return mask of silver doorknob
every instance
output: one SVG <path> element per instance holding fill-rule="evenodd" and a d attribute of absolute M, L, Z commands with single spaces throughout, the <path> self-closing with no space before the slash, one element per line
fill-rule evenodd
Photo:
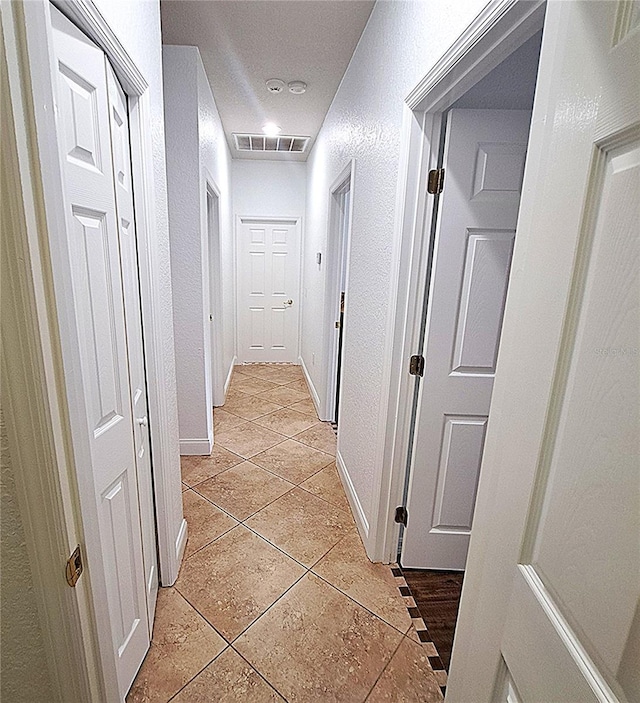
<path fill-rule="evenodd" d="M 148 425 L 148 420 L 147 416 L 145 416 L 140 418 L 136 418 L 136 423 L 141 426 L 147 427 Z"/>
<path fill-rule="evenodd" d="M 293 301 L 294 300 L 290 299 L 286 301 L 285 300 L 283 304 L 285 307 L 289 307 L 293 305 Z"/>

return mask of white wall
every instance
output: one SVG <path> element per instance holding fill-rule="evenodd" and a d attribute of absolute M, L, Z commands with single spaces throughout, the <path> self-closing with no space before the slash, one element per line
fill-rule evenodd
<path fill-rule="evenodd" d="M 220 193 L 221 244 L 227 257 L 232 254 L 233 231 L 232 226 L 230 156 L 215 103 L 196 47 L 165 46 L 163 50 L 165 91 L 165 113 L 173 295 L 180 445 L 181 454 L 210 454 L 213 438 L 211 376 L 211 355 L 209 325 L 209 252 L 206 213 L 206 178 L 209 173 Z M 223 266 L 225 349 L 224 367 L 228 370 L 233 362 L 234 318 L 232 267 Z"/>
<path fill-rule="evenodd" d="M 1 656 L 0 699 L 17 703 L 53 700 L 54 694 L 47 665 L 36 597 L 34 592 L 25 535 L 16 493 L 13 468 L 11 462 L 4 418 L 0 411 L 0 528 L 2 536 L 0 555 L 2 566 L 2 576 L 0 594 L 0 628 Z"/>
<path fill-rule="evenodd" d="M 220 245 L 221 279 L 219 288 L 222 292 L 222 303 L 220 310 L 222 315 L 223 347 L 223 357 L 221 365 L 224 379 L 230 374 L 235 358 L 235 283 L 233 262 L 234 258 L 234 229 L 233 225 L 231 156 L 215 101 L 199 52 L 197 59 L 200 170 L 201 178 L 200 190 L 201 196 L 201 225 L 209 256 L 206 214 L 206 178 L 212 178 L 219 192 Z M 205 305 L 209 304 L 209 297 L 205 294 Z M 210 362 L 206 368 L 211 368 Z"/>
<path fill-rule="evenodd" d="M 232 164 L 233 184 L 233 207 L 236 216 L 262 216 L 269 217 L 288 216 L 304 217 L 306 192 L 306 178 L 307 168 L 306 163 L 271 161 L 255 161 L 234 159 Z"/>
<path fill-rule="evenodd" d="M 369 551 L 367 526 L 374 521 L 381 478 L 385 414 L 389 389 L 385 380 L 385 333 L 395 313 L 392 303 L 398 282 L 392 278 L 392 259 L 403 99 L 485 5 L 487 0 L 424 0 L 420 2 L 377 2 L 308 160 L 304 269 L 305 302 L 303 311 L 302 356 L 320 398 L 326 394 L 326 362 L 322 335 L 333 330 L 323 330 L 318 321 L 323 320 L 326 261 L 318 268 L 314 253 L 325 251 L 330 186 L 353 156 L 356 160 L 353 194 L 353 213 L 350 266 L 344 334 L 345 352 L 338 453 L 361 509 L 360 522 Z M 315 353 L 315 365 L 310 363 Z"/>

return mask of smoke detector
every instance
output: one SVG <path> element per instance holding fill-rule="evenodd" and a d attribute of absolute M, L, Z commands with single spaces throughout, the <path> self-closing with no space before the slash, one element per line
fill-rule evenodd
<path fill-rule="evenodd" d="M 292 81 L 288 83 L 288 87 L 290 92 L 294 94 L 302 94 L 306 91 L 307 85 L 304 81 L 295 80 L 297 81 Z"/>
<path fill-rule="evenodd" d="M 273 78 L 275 79 L 270 79 L 266 81 L 266 85 L 269 92 L 273 94 L 278 94 L 284 91 L 285 87 L 284 81 Z"/>

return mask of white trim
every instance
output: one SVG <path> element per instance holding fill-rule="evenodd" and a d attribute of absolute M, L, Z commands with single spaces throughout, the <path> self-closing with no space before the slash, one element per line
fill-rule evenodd
<path fill-rule="evenodd" d="M 302 369 L 308 386 L 310 391 L 310 394 L 319 418 L 320 418 L 320 408 L 321 404 L 319 395 L 307 368 L 303 358 L 299 355 L 298 361 Z"/>
<path fill-rule="evenodd" d="M 166 340 L 168 335 L 173 336 L 173 320 L 167 320 L 166 311 L 160 307 L 159 297 L 156 292 L 160 288 L 164 266 L 149 234 L 156 231 L 156 209 L 152 165 L 152 144 L 148 126 L 150 122 L 150 99 L 148 93 L 138 98 L 130 98 L 130 127 L 135 210 L 138 242 L 141 300 L 151 443 L 159 560 L 159 574 L 162 586 L 170 586 L 175 582 L 180 566 L 173 549 L 175 524 L 173 519 L 176 505 L 174 479 L 179 459 L 177 443 L 164 428 L 177 425 L 175 404 L 170 401 L 175 395 L 175 365 L 168 367 L 166 356 Z M 136 164 L 145 166 L 136 168 Z"/>
<path fill-rule="evenodd" d="M 133 60 L 114 33 L 92 0 L 50 0 L 52 4 L 66 16 L 98 46 L 105 52 L 125 92 L 129 95 L 143 95 L 150 86 Z"/>
<path fill-rule="evenodd" d="M 75 471 L 75 466 L 86 462 L 86 449 L 80 436 L 71 430 L 78 422 L 80 402 L 68 403 L 64 388 L 65 369 L 77 368 L 77 346 L 73 342 L 73 325 L 63 299 L 55 296 L 53 287 L 65 289 L 66 268 L 63 253 L 50 246 L 48 233 L 65 229 L 61 170 L 57 148 L 57 134 L 54 115 L 52 41 L 49 2 L 12 4 L 17 34 L 24 43 L 21 57 L 27 57 L 24 67 L 25 82 L 20 84 L 26 100 L 33 100 L 33 118 L 25 119 L 25 125 L 35 125 L 30 163 L 21 164 L 22 179 L 34 179 L 34 193 L 24 191 L 25 206 L 42 207 L 33 237 L 40 239 L 41 260 L 32 259 L 32 275 L 44 292 L 36 299 L 37 311 L 51 340 L 51 347 L 43 345 L 42 362 L 51 373 L 48 383 L 50 404 L 59 414 L 59 435 L 56 440 L 74 455 L 67 466 L 59 462 L 59 480 L 65 491 L 64 511 L 68 529 L 97 522 L 91 510 L 83 515 L 77 501 L 78 488 L 66 482 L 83 484 L 82 491 L 90 490 L 83 473 Z M 140 277 L 154 478 L 160 574 L 163 585 L 171 585 L 177 577 L 180 553 L 176 551 L 175 519 L 177 510 L 181 510 L 178 465 L 178 445 L 166 428 L 178 425 L 171 422 L 176 412 L 170 394 L 175 388 L 175 376 L 166 354 L 167 338 L 173 334 L 171 321 L 159 306 L 159 289 L 165 262 L 161 261 L 151 235 L 155 230 L 155 201 L 150 123 L 150 96 L 143 76 L 90 0 L 56 0 L 56 5 L 95 41 L 106 53 L 129 95 L 135 204 L 140 260 Z M 117 681 L 107 612 L 97 605 L 105 601 L 103 566 L 92 556 L 101 552 L 94 536 L 87 530 L 84 535 L 78 532 L 77 541 L 86 544 L 86 559 L 92 575 L 91 582 L 86 577 L 77 588 L 78 598 L 87 602 L 86 616 L 81 616 L 86 660 L 91 661 L 89 674 L 103 692 L 90 696 L 91 701 L 117 698 Z M 94 645 L 100 651 L 100 662 L 93 658 Z M 35 204 L 41 192 L 43 200 L 42 206 Z M 40 172 L 28 170 L 37 162 Z M 48 509 L 47 504 L 39 506 L 42 512 Z"/>
<path fill-rule="evenodd" d="M 425 112 L 440 112 L 446 109 L 534 34 L 539 30 L 544 9 L 544 0 L 491 0 L 408 95 L 404 102 L 411 110 Z"/>
<path fill-rule="evenodd" d="M 346 241 L 347 249 L 343 252 L 346 259 L 346 272 L 345 293 L 348 292 L 351 240 L 351 229 L 353 217 L 354 187 L 356 158 L 350 160 L 330 186 L 329 192 L 327 237 L 325 254 L 326 262 L 323 326 L 324 331 L 324 363 L 323 375 L 325 379 L 325 393 L 319 416 L 322 420 L 334 421 L 334 412 L 337 389 L 336 384 L 337 366 L 338 362 L 337 353 L 338 336 L 335 329 L 336 312 L 339 306 L 339 297 L 340 269 L 342 264 L 339 213 L 335 197 L 348 185 L 350 193 L 349 206 L 349 232 L 342 234 Z M 345 295 L 345 320 L 349 297 Z M 344 330 L 343 332 L 343 353 L 344 351 Z"/>
<path fill-rule="evenodd" d="M 206 307 L 213 316 L 213 346 L 209 345 L 209 356 L 207 360 L 207 346 L 205 342 L 205 364 L 210 378 L 211 394 L 211 406 L 223 406 L 226 392 L 224 362 L 224 323 L 223 294 L 221 282 L 222 258 L 222 232 L 223 226 L 221 208 L 221 195 L 218 186 L 209 170 L 203 166 L 201 178 L 204 202 L 201 207 L 205 223 L 205 251 L 203 251 L 203 259 L 206 263 Z M 207 201 L 210 194 L 216 199 L 217 223 L 217 252 L 211 252 Z M 211 326 L 205 315 L 205 324 L 207 324 L 207 335 L 205 339 L 211 340 Z M 215 281 L 211 280 L 212 270 L 215 275 Z"/>
<path fill-rule="evenodd" d="M 396 203 L 396 221 L 393 240 L 392 285 L 386 331 L 385 357 L 392 360 L 385 367 L 385 377 L 382 384 L 381 413 L 378 436 L 382 438 L 377 450 L 376 462 L 381 478 L 375 489 L 374 500 L 377 510 L 371 526 L 372 536 L 367 548 L 370 558 L 375 561 L 394 562 L 397 555 L 398 528 L 393 519 L 394 508 L 402 503 L 410 434 L 414 387 L 406 371 L 408 358 L 415 348 L 424 295 L 424 282 L 428 266 L 432 220 L 423 185 L 427 171 L 437 164 L 440 114 L 541 28 L 544 15 L 544 1 L 492 0 L 405 98 L 401 139 L 400 174 Z"/>
<path fill-rule="evenodd" d="M 0 14 L 3 40 L 2 60 L 8 75 L 9 86 L 1 77 L 3 138 L 2 168 L 13 174 L 7 181 L 14 186 L 2 194 L 3 217 L 12 237 L 2 237 L 2 290 L 3 294 L 1 371 L 3 394 L 2 401 L 17 496 L 50 680 L 52 700 L 105 700 L 101 679 L 94 673 L 99 663 L 91 620 L 90 592 L 86 578 L 80 580 L 75 589 L 69 589 L 63 579 L 64 558 L 83 539 L 72 519 L 74 499 L 66 478 L 71 462 L 66 450 L 64 423 L 57 400 L 56 377 L 59 373 L 59 364 L 51 345 L 53 320 L 47 307 L 48 286 L 42 271 L 45 264 L 41 259 L 40 236 L 45 227 L 43 205 L 39 195 L 38 174 L 33 171 L 30 156 L 36 137 L 31 128 L 33 109 L 29 93 L 20 77 L 24 54 L 24 44 L 22 8 L 16 3 L 2 4 Z M 8 112 L 13 111 L 14 125 Z"/>
<path fill-rule="evenodd" d="M 336 466 L 346 495 L 350 504 L 353 515 L 364 542 L 367 542 L 369 537 L 369 524 L 355 489 L 352 482 L 341 454 L 338 450 L 336 453 Z"/>
<path fill-rule="evenodd" d="M 213 436 L 206 438 L 180 439 L 180 456 L 191 456 L 196 455 L 207 456 L 211 454 L 213 443 Z"/>
<path fill-rule="evenodd" d="M 298 230 L 299 252 L 299 265 L 298 286 L 294 299 L 298 301 L 297 310 L 298 321 L 295 357 L 300 358 L 302 321 L 301 317 L 302 313 L 301 296 L 303 272 L 303 250 L 304 242 L 303 217 L 299 215 L 271 216 L 247 215 L 235 215 L 235 234 L 233 251 L 234 255 L 234 277 L 235 299 L 235 339 L 236 355 L 233 360 L 236 364 L 239 353 L 239 337 L 240 299 L 237 288 L 238 283 L 237 268 L 239 259 L 238 250 L 240 239 L 239 233 L 241 225 L 245 222 L 265 222 L 294 224 Z"/>
<path fill-rule="evenodd" d="M 183 518 L 176 538 L 175 545 L 175 557 L 178 563 L 181 563 L 183 558 L 188 538 L 188 525 L 186 519 Z"/>
<path fill-rule="evenodd" d="M 227 373 L 226 378 L 224 385 L 224 389 L 225 399 L 227 394 L 232 378 L 234 370 L 237 360 L 237 356 L 234 355 Z"/>

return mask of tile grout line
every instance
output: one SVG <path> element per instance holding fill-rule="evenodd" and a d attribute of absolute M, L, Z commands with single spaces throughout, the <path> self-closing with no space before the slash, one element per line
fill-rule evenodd
<path fill-rule="evenodd" d="M 364 703 L 368 700 L 381 677 L 387 669 L 393 658 L 399 649 L 403 642 L 404 638 L 403 636 L 397 646 L 392 653 L 389 659 L 385 664 L 380 673 L 374 682 L 371 688 L 367 694 L 363 702 Z"/>
<path fill-rule="evenodd" d="M 239 656 L 246 662 L 249 667 L 253 670 L 266 682 L 268 686 L 272 689 L 282 698 L 285 703 L 289 703 L 288 699 L 276 688 L 274 684 L 270 681 L 239 651 L 231 644 L 228 646 Z"/>

